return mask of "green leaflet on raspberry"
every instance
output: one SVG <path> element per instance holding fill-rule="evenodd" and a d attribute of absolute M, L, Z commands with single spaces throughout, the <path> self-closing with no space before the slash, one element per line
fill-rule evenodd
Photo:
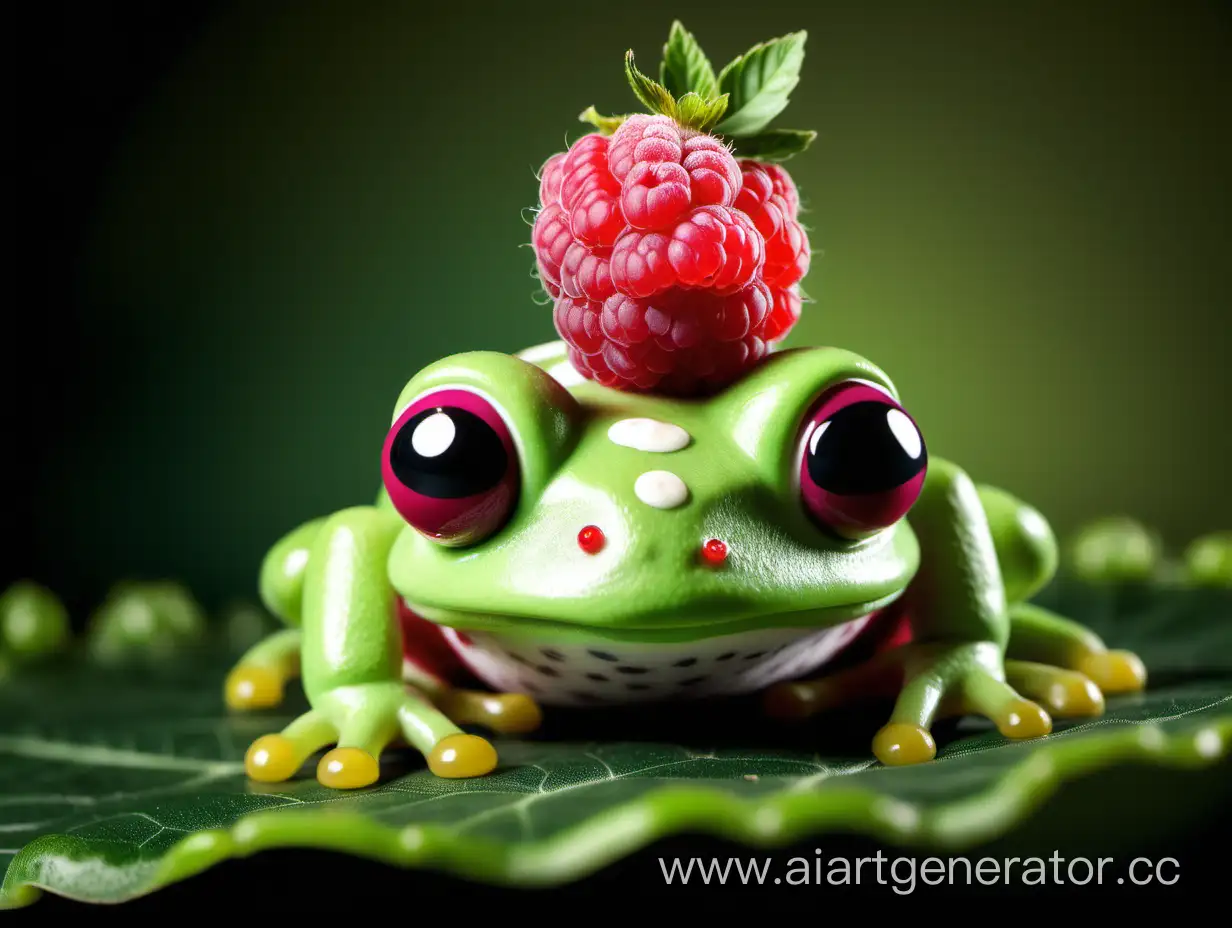
<path fill-rule="evenodd" d="M 628 115 L 612 116 L 602 116 L 592 104 L 579 114 L 578 120 L 592 124 L 604 135 L 612 135 L 628 117 Z"/>
<path fill-rule="evenodd" d="M 719 82 L 712 65 L 694 36 L 688 32 L 680 21 L 676 19 L 671 26 L 668 40 L 663 49 L 664 56 L 660 69 L 660 81 L 667 90 L 677 98 L 691 92 L 705 99 L 713 99 L 719 96 Z"/>
<path fill-rule="evenodd" d="M 809 130 L 773 129 L 751 136 L 735 138 L 733 148 L 733 154 L 740 158 L 762 161 L 784 161 L 806 150 L 816 138 L 817 132 Z"/>
<path fill-rule="evenodd" d="M 696 39 L 677 19 L 672 25 L 659 70 L 659 82 L 638 70 L 632 49 L 625 56 L 625 75 L 637 98 L 649 112 L 668 116 L 683 126 L 714 134 L 728 142 L 737 157 L 761 161 L 785 161 L 807 149 L 817 136 L 812 130 L 768 129 L 767 125 L 784 110 L 799 80 L 807 32 L 795 32 L 756 45 L 726 65 L 718 75 Z M 604 135 L 612 135 L 629 115 L 603 116 L 591 105 L 578 118 L 596 127 Z"/>
<path fill-rule="evenodd" d="M 791 93 L 798 84 L 805 53 L 806 31 L 799 31 L 756 45 L 724 67 L 719 76 L 720 91 L 730 97 L 730 113 L 715 129 L 721 134 L 736 137 L 747 137 L 761 132 L 788 104 Z"/>

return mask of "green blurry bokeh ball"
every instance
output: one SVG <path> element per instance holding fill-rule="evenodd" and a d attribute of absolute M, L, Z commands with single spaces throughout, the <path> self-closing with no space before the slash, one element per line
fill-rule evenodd
<path fill-rule="evenodd" d="M 601 16 L 581 5 L 242 4 L 216 14 L 134 116 L 105 175 L 79 284 L 90 330 L 104 347 L 75 400 L 74 425 L 40 477 L 41 538 L 77 575 L 102 584 L 134 574 L 177 577 L 209 599 L 253 592 L 263 550 L 301 520 L 374 497 L 382 436 L 400 388 L 418 368 L 445 354 L 476 349 L 513 351 L 554 337 L 550 310 L 537 300 L 525 209 L 536 205 L 538 166 L 588 129 L 575 118 L 587 105 L 619 113 L 637 107 L 621 72 L 626 47 L 655 65 L 672 19 L 679 17 L 720 64 L 759 40 L 803 28 L 810 32 L 802 82 L 777 126 L 818 130 L 815 146 L 788 165 L 803 192 L 815 258 L 804 285 L 812 299 L 788 345 L 835 344 L 864 354 L 892 374 L 934 451 L 1031 501 L 1063 531 L 1106 513 L 1128 513 L 1155 527 L 1170 546 L 1232 524 L 1228 485 L 1229 311 L 1229 17 L 1218 5 L 829 3 L 732 5 L 631 1 Z"/>

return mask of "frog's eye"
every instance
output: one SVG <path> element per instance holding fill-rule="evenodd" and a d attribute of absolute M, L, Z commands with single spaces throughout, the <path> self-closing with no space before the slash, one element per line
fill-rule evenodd
<path fill-rule="evenodd" d="M 884 391 L 863 382 L 846 382 L 825 393 L 805 421 L 800 440 L 799 484 L 804 506 L 819 525 L 846 538 L 861 538 L 893 525 L 907 513 L 920 494 L 927 466 L 927 454 L 923 438 L 913 419 Z"/>
<path fill-rule="evenodd" d="M 409 524 L 434 541 L 448 545 L 470 545 L 492 534 L 507 521 L 515 503 L 520 480 L 517 451 L 506 423 L 490 402 L 468 390 L 446 389 L 426 395 L 409 406 L 398 418 L 385 440 L 382 467 L 384 485 L 395 508 Z"/>

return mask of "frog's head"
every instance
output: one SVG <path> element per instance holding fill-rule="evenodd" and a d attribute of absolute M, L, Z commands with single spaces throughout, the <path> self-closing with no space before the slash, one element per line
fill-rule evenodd
<path fill-rule="evenodd" d="M 918 568 L 917 540 L 903 517 L 919 492 L 927 459 L 923 443 L 887 375 L 861 357 L 830 347 L 774 353 L 740 381 L 707 399 L 684 400 L 614 391 L 575 376 L 558 342 L 516 356 L 484 352 L 457 355 L 430 365 L 411 380 L 397 402 L 384 448 L 382 505 L 393 506 L 408 523 L 391 552 L 390 576 L 396 591 L 427 619 L 458 628 L 536 627 L 560 633 L 651 641 L 686 640 L 756 627 L 832 625 L 872 611 L 898 597 Z"/>

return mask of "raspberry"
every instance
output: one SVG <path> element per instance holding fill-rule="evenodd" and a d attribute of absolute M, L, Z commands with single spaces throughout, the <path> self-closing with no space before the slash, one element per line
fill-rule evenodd
<path fill-rule="evenodd" d="M 731 206 L 741 186 L 741 169 L 726 147 L 714 137 L 681 127 L 666 116 L 645 116 L 638 114 L 627 119 L 614 134 L 608 149 L 608 164 L 612 177 L 622 185 L 621 207 L 630 226 L 644 230 L 663 230 L 679 219 L 689 207 L 708 205 Z"/>
<path fill-rule="evenodd" d="M 534 224 L 532 242 L 544 287 L 554 300 L 553 323 L 569 347 L 570 362 L 586 378 L 615 389 L 692 396 L 720 389 L 765 356 L 770 345 L 784 339 L 800 317 L 802 302 L 797 285 L 809 268 L 808 236 L 798 219 L 799 195 L 791 178 L 781 166 L 736 160 L 720 139 L 678 124 L 665 115 L 629 116 L 610 138 L 594 132 L 545 162 L 540 175 L 540 212 Z"/>
<path fill-rule="evenodd" d="M 796 218 L 798 201 L 794 183 L 778 165 L 764 165 L 746 160 L 742 165 L 742 187 L 734 206 L 749 215 L 765 241 L 765 263 L 763 278 L 770 286 L 787 287 L 799 282 L 808 271 L 810 260 L 809 241 L 803 228 Z"/>
<path fill-rule="evenodd" d="M 647 233 L 631 230 L 618 240 L 612 254 L 612 280 L 619 292 L 636 297 L 647 297 L 675 285 L 710 289 L 720 294 L 731 293 L 747 285 L 762 266 L 764 256 L 762 238 L 748 217 L 740 211 L 717 206 L 704 206 L 696 209 L 668 235 L 660 232 Z"/>
<path fill-rule="evenodd" d="M 549 294 L 555 297 L 560 293 L 560 267 L 572 242 L 572 235 L 562 209 L 558 204 L 551 204 L 542 209 L 537 216 L 532 231 L 532 243 L 536 256 L 540 278 Z"/>
<path fill-rule="evenodd" d="M 581 138 L 569 149 L 561 166 L 561 182 L 558 200 L 561 206 L 570 211 L 584 192 L 597 186 L 611 194 L 618 195 L 621 188 L 619 183 L 611 174 L 607 167 L 608 138 L 598 134 L 591 134 Z"/>
<path fill-rule="evenodd" d="M 757 282 L 727 297 L 705 290 L 672 289 L 651 298 L 638 299 L 617 293 L 605 300 L 600 309 L 595 303 L 575 301 L 565 296 L 558 300 L 554 316 L 557 330 L 571 347 L 571 358 L 580 372 L 605 385 L 623 389 L 658 390 L 679 395 L 696 394 L 725 384 L 767 353 L 763 328 L 771 307 L 771 293 L 765 285 Z M 601 337 L 596 338 L 594 322 L 598 311 Z"/>
<path fill-rule="evenodd" d="M 772 288 L 773 305 L 764 328 L 764 337 L 769 343 L 783 339 L 801 316 L 802 302 L 797 286 L 782 288 Z"/>
<path fill-rule="evenodd" d="M 552 203 L 559 203 L 559 198 L 563 168 L 567 153 L 563 152 L 554 155 L 545 162 L 540 173 L 540 205 L 545 207 Z"/>
<path fill-rule="evenodd" d="M 559 288 L 569 297 L 601 302 L 615 292 L 610 270 L 610 251 L 605 249 L 592 250 L 578 242 L 573 242 L 567 249 L 559 269 Z"/>
<path fill-rule="evenodd" d="M 563 296 L 556 301 L 554 309 L 554 323 L 556 328 L 569 343 L 572 350 L 584 355 L 601 352 L 604 343 L 600 320 L 602 304 L 580 299 Z"/>
<path fill-rule="evenodd" d="M 613 134 L 607 154 L 609 169 L 618 182 L 623 184 L 634 165 L 640 162 L 680 162 L 683 156 L 682 128 L 667 116 L 636 114 L 629 117 Z"/>
<path fill-rule="evenodd" d="M 780 165 L 768 163 L 761 166 L 771 178 L 774 188 L 774 192 L 783 197 L 791 208 L 791 215 L 793 219 L 797 216 L 800 204 L 798 190 L 793 180 L 785 169 Z"/>
<path fill-rule="evenodd" d="M 808 238 L 802 226 L 795 218 L 784 218 L 776 234 L 765 237 L 765 262 L 763 278 L 770 286 L 785 287 L 798 283 L 808 271 L 811 258 Z M 782 198 L 776 194 L 771 199 L 782 202 Z"/>
<path fill-rule="evenodd" d="M 692 185 L 692 201 L 694 205 L 713 205 L 728 206 L 733 203 L 741 187 L 741 171 L 730 151 L 712 136 L 698 134 L 688 139 L 684 145 L 684 158 L 682 165 L 689 173 Z"/>
<path fill-rule="evenodd" d="M 587 246 L 610 247 L 625 228 L 625 221 L 620 209 L 618 197 L 603 186 L 597 178 L 591 178 L 576 198 L 569 216 L 571 230 L 577 240 Z"/>
<path fill-rule="evenodd" d="M 687 171 L 679 164 L 670 161 L 660 162 L 643 161 L 637 164 L 627 175 L 621 194 L 621 207 L 631 226 L 640 229 L 659 229 L 667 227 L 681 217 L 690 207 L 690 179 Z"/>

